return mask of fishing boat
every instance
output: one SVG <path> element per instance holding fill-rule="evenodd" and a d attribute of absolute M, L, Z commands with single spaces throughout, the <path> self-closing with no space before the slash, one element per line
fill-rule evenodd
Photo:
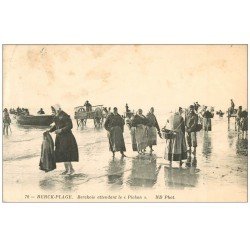
<path fill-rule="evenodd" d="M 49 126 L 52 122 L 53 124 L 53 115 L 20 115 L 16 116 L 17 123 L 21 125 L 25 125 L 42 126 Z"/>

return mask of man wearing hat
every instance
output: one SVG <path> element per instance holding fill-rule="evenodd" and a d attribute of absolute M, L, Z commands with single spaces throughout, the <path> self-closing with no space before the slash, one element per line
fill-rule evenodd
<path fill-rule="evenodd" d="M 189 112 L 186 117 L 185 121 L 187 136 L 187 143 L 189 148 L 189 152 L 191 155 L 191 149 L 193 146 L 194 150 L 193 152 L 194 156 L 196 153 L 197 141 L 196 134 L 198 122 L 198 116 L 195 112 L 194 106 L 192 105 L 190 105 L 189 110 Z"/>
<path fill-rule="evenodd" d="M 86 111 L 89 112 L 93 111 L 92 110 L 92 106 L 89 102 L 88 100 L 87 100 L 84 105 L 86 107 Z"/>

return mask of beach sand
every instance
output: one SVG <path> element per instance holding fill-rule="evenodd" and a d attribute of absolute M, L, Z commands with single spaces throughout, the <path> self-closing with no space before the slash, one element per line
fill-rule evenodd
<path fill-rule="evenodd" d="M 207 133 L 201 130 L 198 134 L 198 145 L 196 157 L 192 156 L 188 163 L 190 167 L 186 168 L 186 162 L 180 170 L 176 162 L 171 169 L 169 163 L 163 159 L 166 141 L 158 137 L 158 145 L 154 147 L 154 152 L 150 156 L 148 148 L 146 155 L 137 156 L 137 152 L 132 151 L 131 139 L 129 129 L 125 127 L 124 137 L 127 150 L 125 158 L 121 158 L 119 151 L 113 159 L 109 150 L 107 134 L 104 128 L 96 129 L 93 125 L 93 121 L 89 120 L 85 128 L 77 128 L 75 121 L 73 131 L 78 144 L 80 161 L 73 163 L 75 173 L 70 176 L 59 175 L 64 171 L 63 163 L 57 164 L 57 169 L 48 173 L 39 170 L 39 163 L 43 128 L 23 127 L 15 124 L 11 124 L 12 134 L 3 137 L 3 201 L 10 202 L 144 202 L 247 202 L 247 139 L 241 139 L 234 130 L 233 121 L 229 130 L 226 118 L 215 117 L 212 122 L 213 126 L 212 131 Z M 161 117 L 160 122 L 161 128 L 164 124 L 165 117 Z"/>

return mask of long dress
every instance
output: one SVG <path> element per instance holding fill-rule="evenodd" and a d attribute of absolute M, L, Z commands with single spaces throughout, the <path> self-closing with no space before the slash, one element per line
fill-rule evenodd
<path fill-rule="evenodd" d="M 172 139 L 167 139 L 166 142 L 166 148 L 165 152 L 164 159 L 171 161 L 178 161 L 182 160 L 187 159 L 187 150 L 185 138 L 185 126 L 183 117 L 178 113 L 175 113 L 173 119 L 171 126 L 171 130 L 175 130 L 176 132 L 176 136 Z"/>
<path fill-rule="evenodd" d="M 134 135 L 133 135 L 135 139 L 137 148 L 138 151 L 145 150 L 148 145 L 148 129 L 147 124 L 148 126 L 148 120 L 145 116 L 141 115 L 141 116 L 136 114 L 131 123 L 132 127 L 136 128 L 135 129 Z M 133 150 L 135 151 L 134 148 Z"/>
<path fill-rule="evenodd" d="M 107 131 L 109 131 L 108 140 L 109 138 L 109 147 L 110 151 L 114 152 L 121 151 L 123 152 L 127 150 L 126 149 L 123 135 L 124 127 L 125 122 L 124 121 L 122 117 L 118 114 L 114 115 L 116 114 L 111 113 L 107 118 L 105 122 L 104 126 Z"/>
<path fill-rule="evenodd" d="M 54 117 L 54 121 L 55 125 L 50 129 L 50 132 L 54 132 L 56 130 L 61 129 L 61 133 L 60 133 L 56 135 L 55 144 L 55 152 L 56 162 L 78 162 L 79 160 L 78 148 L 77 143 L 73 134 L 71 130 L 73 127 L 72 121 L 69 115 L 64 112 L 65 111 L 60 111 L 60 113 Z"/>
<path fill-rule="evenodd" d="M 147 115 L 148 123 L 149 121 L 148 126 L 149 124 L 148 129 L 148 146 L 158 145 L 157 144 L 157 131 L 160 132 L 160 130 L 158 122 L 155 115 L 151 113 L 148 113 Z"/>
<path fill-rule="evenodd" d="M 241 127 L 242 131 L 248 131 L 248 112 L 246 111 L 242 111 L 241 118 L 242 116 L 241 121 Z"/>

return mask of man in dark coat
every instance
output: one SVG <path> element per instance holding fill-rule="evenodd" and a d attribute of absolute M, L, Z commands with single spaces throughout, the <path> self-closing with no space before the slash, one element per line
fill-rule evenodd
<path fill-rule="evenodd" d="M 86 111 L 89 112 L 93 111 L 92 110 L 92 105 L 88 102 L 90 101 L 86 101 L 84 105 L 86 107 Z"/>
<path fill-rule="evenodd" d="M 123 136 L 124 128 L 125 123 L 123 119 L 118 113 L 118 111 L 116 107 L 113 109 L 113 113 L 109 114 L 105 122 L 104 126 L 107 131 L 108 131 L 109 145 L 110 151 L 112 151 L 114 158 L 116 152 L 120 151 L 122 157 L 126 157 L 124 153 L 125 150 L 126 152 L 125 144 Z"/>

